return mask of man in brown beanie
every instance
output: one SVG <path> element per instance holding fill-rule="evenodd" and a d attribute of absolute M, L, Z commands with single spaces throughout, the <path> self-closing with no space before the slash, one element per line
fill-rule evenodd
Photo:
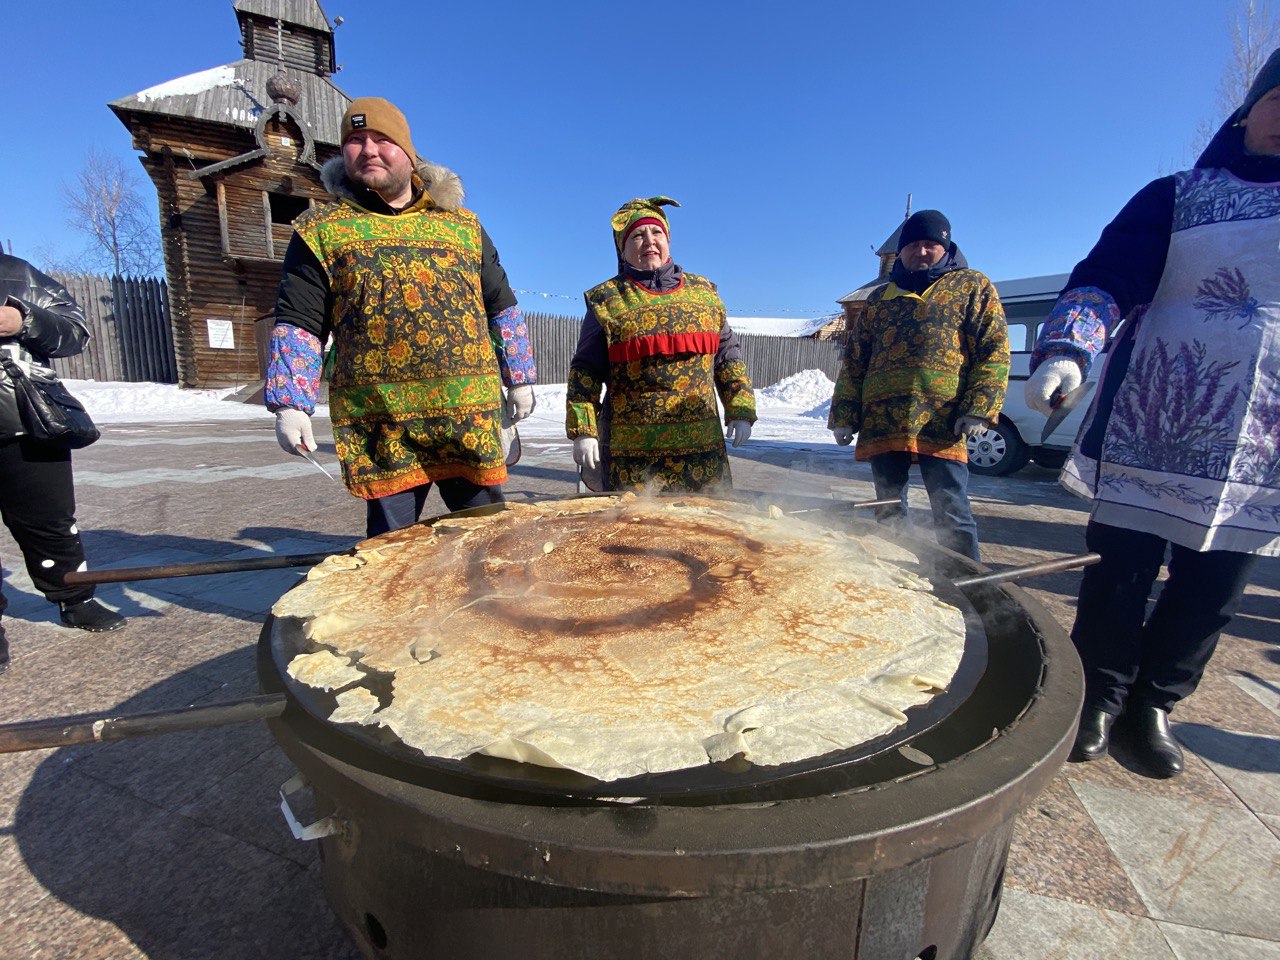
<path fill-rule="evenodd" d="M 372 97 L 353 100 L 341 121 L 342 154 L 322 167 L 322 183 L 338 199 L 298 216 L 283 267 L 264 400 L 277 415 L 276 436 L 285 452 L 299 454 L 316 449 L 311 423 L 319 387 L 323 343 L 333 336 L 330 409 L 338 455 L 348 490 L 367 501 L 366 532 L 370 537 L 419 520 L 431 484 L 438 484 L 446 506 L 453 510 L 503 501 L 501 485 L 507 478 L 501 440 L 502 414 L 516 422 L 533 412 L 536 371 L 525 325 L 493 244 L 474 214 L 463 207 L 462 183 L 452 170 L 418 159 L 404 114 L 387 100 Z"/>
<path fill-rule="evenodd" d="M 910 466 L 917 462 L 929 497 L 939 543 L 977 561 L 979 557 L 977 530 L 967 495 L 967 438 L 980 436 L 998 417 L 1005 393 L 1010 359 L 1005 317 L 993 283 L 981 273 L 971 270 L 951 236 L 951 224 L 939 210 L 923 210 L 906 219 L 899 236 L 898 253 L 888 284 L 871 292 L 861 324 L 851 334 L 834 391 L 829 422 L 837 443 L 846 445 L 857 435 L 856 459 L 870 461 L 877 499 L 899 499 L 899 505 L 877 511 L 881 522 L 905 521 L 905 498 Z"/>

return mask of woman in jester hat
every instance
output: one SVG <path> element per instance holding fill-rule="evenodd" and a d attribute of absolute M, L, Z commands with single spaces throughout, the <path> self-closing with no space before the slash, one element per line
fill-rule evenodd
<path fill-rule="evenodd" d="M 670 258 L 670 225 L 663 207 L 680 205 L 673 200 L 662 196 L 629 200 L 611 218 L 618 263 L 618 275 L 585 292 L 586 314 L 568 377 L 566 429 L 585 480 L 598 472 L 604 489 L 652 488 L 687 492 L 731 483 L 725 439 L 717 409 L 718 393 L 730 442 L 736 447 L 748 439 L 755 419 L 754 396 L 737 338 L 726 320 L 726 311 L 713 282 L 684 270 Z"/>

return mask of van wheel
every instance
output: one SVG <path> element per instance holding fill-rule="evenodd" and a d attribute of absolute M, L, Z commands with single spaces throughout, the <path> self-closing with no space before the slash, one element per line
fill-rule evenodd
<path fill-rule="evenodd" d="M 1027 464 L 1030 458 L 1030 449 L 1010 424 L 1002 421 L 978 435 L 967 439 L 967 449 L 970 471 L 978 475 L 1001 476 L 1015 472 Z"/>

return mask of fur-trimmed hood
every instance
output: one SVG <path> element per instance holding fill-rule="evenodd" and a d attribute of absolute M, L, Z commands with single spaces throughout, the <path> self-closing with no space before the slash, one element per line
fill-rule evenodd
<path fill-rule="evenodd" d="M 465 198 L 465 194 L 460 178 L 448 168 L 421 159 L 414 170 L 425 187 L 428 195 L 439 208 L 452 212 L 461 208 Z M 359 203 L 355 185 L 347 175 L 342 156 L 337 156 L 325 162 L 321 169 L 322 184 L 330 194 Z"/>

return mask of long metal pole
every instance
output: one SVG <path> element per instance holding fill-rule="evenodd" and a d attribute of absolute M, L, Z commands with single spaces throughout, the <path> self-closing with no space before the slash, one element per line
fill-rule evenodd
<path fill-rule="evenodd" d="M 138 714 L 120 717 L 83 715 L 0 725 L 0 754 L 37 750 L 210 728 L 229 724 L 270 719 L 281 716 L 288 702 L 283 693 L 252 697 L 210 705 Z"/>
<path fill-rule="evenodd" d="M 238 560 L 222 560 L 183 564 L 162 565 L 146 567 L 109 569 L 72 572 L 64 575 L 64 582 L 68 585 L 79 585 L 113 583 L 213 574 L 232 573 L 315 565 L 334 553 L 314 553 L 301 555 L 286 555 Z"/>
<path fill-rule="evenodd" d="M 1085 553 L 1025 566 L 1012 568 L 988 574 L 956 578 L 953 582 L 954 586 L 961 588 L 1004 582 L 1091 565 L 1101 561 L 1101 556 L 1096 553 Z"/>

